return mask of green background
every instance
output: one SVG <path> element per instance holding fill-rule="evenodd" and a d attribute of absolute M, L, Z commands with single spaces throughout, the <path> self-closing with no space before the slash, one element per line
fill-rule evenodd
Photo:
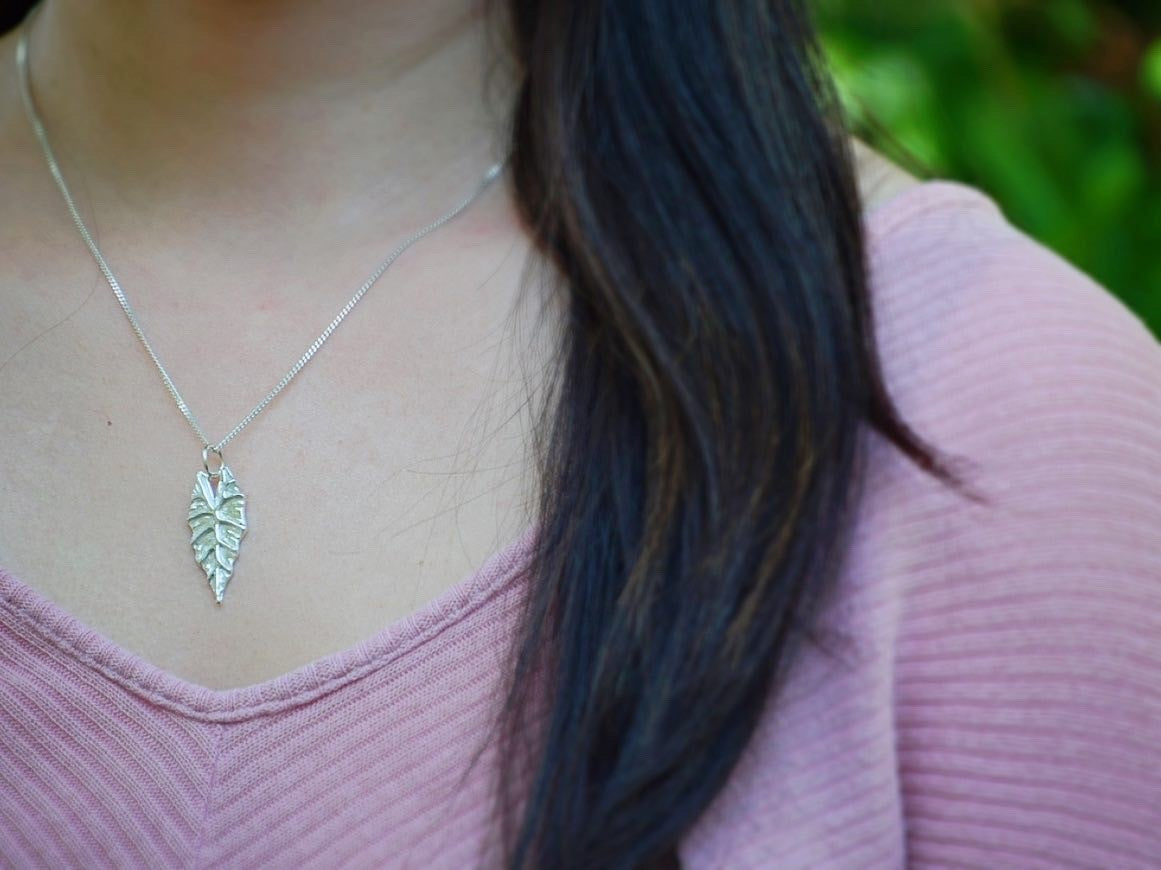
<path fill-rule="evenodd" d="M 854 133 L 919 177 L 949 177 L 978 187 L 996 199 L 1011 222 L 1066 257 L 1117 295 L 1161 337 L 1161 0 L 813 0 L 823 45 Z"/>

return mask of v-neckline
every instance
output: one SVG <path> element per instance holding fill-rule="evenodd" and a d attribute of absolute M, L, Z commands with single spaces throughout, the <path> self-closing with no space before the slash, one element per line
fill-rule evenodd
<path fill-rule="evenodd" d="M 217 690 L 186 680 L 156 666 L 87 625 L 0 565 L 0 623 L 26 627 L 37 637 L 150 702 L 197 720 L 225 722 L 240 721 L 309 702 L 396 660 L 469 615 L 524 574 L 520 569 L 537 532 L 538 524 L 533 522 L 511 541 L 483 561 L 480 567 L 410 614 L 390 623 L 354 646 L 319 657 L 284 674 L 241 687 Z M 933 178 L 906 187 L 864 212 L 863 221 L 868 249 L 874 249 L 907 220 L 937 204 L 970 202 L 998 212 L 997 203 L 979 189 L 951 179 Z"/>
<path fill-rule="evenodd" d="M 477 569 L 412 613 L 394 621 L 355 645 L 317 658 L 289 672 L 242 687 L 215 689 L 186 680 L 153 664 L 83 622 L 0 565 L 0 624 L 25 629 L 35 637 L 149 702 L 194 719 L 222 722 L 235 722 L 297 706 L 328 693 L 402 657 L 442 631 L 469 616 L 522 575 L 521 568 L 538 531 L 535 522 L 483 561 Z"/>

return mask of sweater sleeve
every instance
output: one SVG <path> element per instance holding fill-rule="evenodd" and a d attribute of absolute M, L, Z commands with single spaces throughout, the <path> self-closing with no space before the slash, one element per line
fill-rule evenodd
<path fill-rule="evenodd" d="M 934 367 L 922 375 L 937 398 L 916 410 L 932 423 L 921 431 L 938 447 L 970 458 L 969 479 L 992 503 L 972 506 L 949 497 L 936 569 L 909 577 L 902 598 L 894 664 L 893 705 L 906 851 L 909 866 L 1050 867 L 1161 867 L 1161 347 L 1142 322 L 1101 286 L 1059 256 L 1006 225 L 1004 233 L 981 240 L 980 253 L 965 259 L 962 279 L 972 290 L 957 297 L 954 311 L 940 323 Z"/>

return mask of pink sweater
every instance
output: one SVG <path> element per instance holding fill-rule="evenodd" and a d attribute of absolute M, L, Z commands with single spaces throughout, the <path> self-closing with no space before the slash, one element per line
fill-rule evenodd
<path fill-rule="evenodd" d="M 994 510 L 974 506 L 945 490 L 875 438 L 872 473 L 838 596 L 823 618 L 853 639 L 847 660 L 837 663 L 807 649 L 726 787 L 682 844 L 687 867 L 1161 867 L 1161 346 L 1122 304 L 1078 270 L 1012 227 L 985 194 L 956 182 L 935 179 L 896 196 L 868 217 L 874 298 L 888 383 L 906 419 L 938 446 L 978 462 L 973 481 L 997 501 Z M 254 686 L 217 692 L 173 677 L 89 629 L 10 573 L 0 570 L 0 860 L 2 866 L 309 867 L 381 866 L 422 868 L 491 865 L 487 722 L 524 575 L 518 570 L 532 528 L 427 607 L 355 646 Z M 483 763 L 467 765 L 481 746 Z"/>

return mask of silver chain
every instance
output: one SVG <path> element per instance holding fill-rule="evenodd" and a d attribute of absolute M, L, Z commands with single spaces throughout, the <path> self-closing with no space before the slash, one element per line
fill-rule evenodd
<path fill-rule="evenodd" d="M 145 335 L 118 281 L 84 222 L 65 182 L 32 97 L 28 69 L 27 30 L 26 26 L 22 29 L 16 48 L 16 59 L 22 97 L 26 113 L 39 142 L 49 169 L 64 199 L 75 225 L 126 315 L 132 328 L 153 361 L 169 393 L 208 451 L 217 453 L 259 415 L 274 398 L 284 389 L 315 354 L 352 309 L 399 255 L 415 242 L 448 222 L 465 210 L 503 170 L 508 158 L 490 167 L 475 191 L 454 208 L 407 238 L 388 255 L 272 390 L 216 445 L 205 434 Z"/>

